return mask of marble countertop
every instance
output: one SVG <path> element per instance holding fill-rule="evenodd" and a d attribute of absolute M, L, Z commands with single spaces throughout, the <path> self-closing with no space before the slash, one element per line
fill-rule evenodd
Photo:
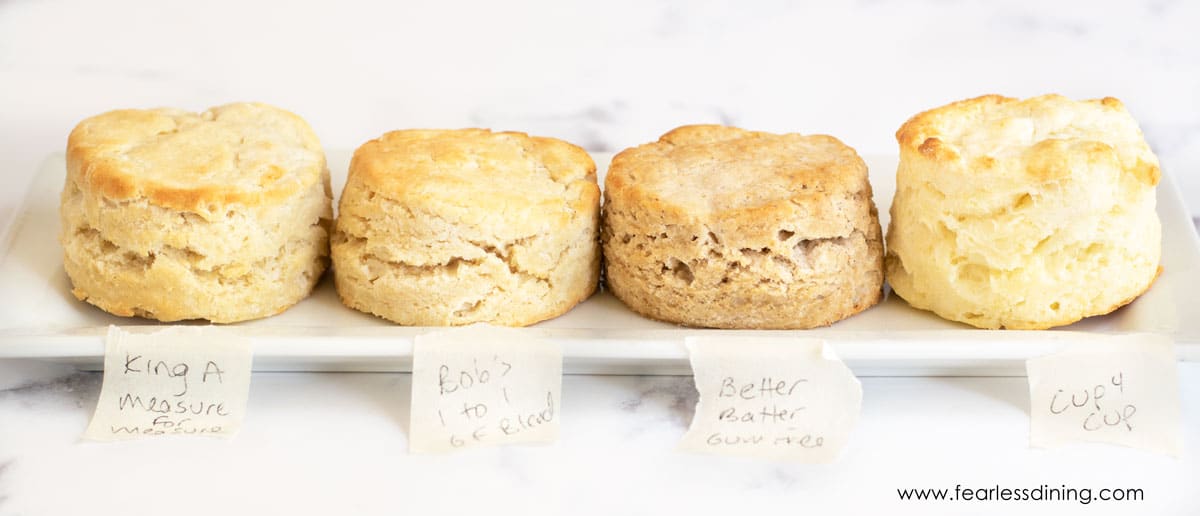
<path fill-rule="evenodd" d="M 1024 378 L 863 378 L 863 415 L 839 461 L 832 465 L 788 465 L 683 454 L 673 450 L 689 422 L 697 396 L 689 377 L 568 376 L 563 380 L 562 439 L 555 445 L 475 450 L 448 456 L 407 455 L 409 374 L 259 373 L 254 376 L 245 426 L 235 440 L 190 439 L 98 444 L 77 442 L 96 402 L 100 381 L 98 373 L 68 373 L 25 366 L 22 382 L 10 382 L 0 393 L 0 515 L 69 514 L 211 514 L 215 512 L 306 514 L 394 514 L 413 509 L 428 514 L 744 514 L 781 510 L 822 514 L 1003 514 L 1020 513 L 1089 514 L 1197 514 L 1200 411 L 1184 411 L 1188 440 L 1185 455 L 1176 459 L 1118 447 L 1083 445 L 1051 450 L 1028 449 L 1028 390 Z M 1057 486 L 1143 488 L 1144 502 L 939 503 L 898 501 L 896 489 L 950 487 L 960 484 L 977 488 Z M 1200 364 L 1182 364 L 1183 406 L 1200 407 Z"/>
<path fill-rule="evenodd" d="M 910 115 L 946 102 L 990 92 L 1022 97 L 1055 91 L 1074 97 L 1118 96 L 1135 115 L 1168 174 L 1179 184 L 1194 216 L 1200 214 L 1200 44 L 1195 35 L 1200 3 L 1183 1 L 1107 2 L 809 2 L 563 2 L 532 0 L 501 3 L 207 2 L 0 1 L 0 227 L 10 224 L 26 185 L 44 156 L 60 150 L 77 120 L 116 107 L 176 106 L 195 109 L 236 100 L 260 100 L 286 107 L 308 118 L 328 148 L 352 148 L 386 130 L 404 127 L 484 126 L 561 137 L 596 151 L 619 150 L 684 123 L 719 122 L 763 130 L 831 133 L 866 154 L 894 153 L 893 131 Z M 552 446 L 478 450 L 442 458 L 406 454 L 409 375 L 256 373 L 244 429 L 232 442 L 205 439 L 97 444 L 77 443 L 97 398 L 100 376 L 38 362 L 0 361 L 0 515 L 284 512 L 291 514 L 395 513 L 656 514 L 780 511 L 832 514 L 1200 513 L 1200 363 L 1181 363 L 1186 455 L 1174 459 L 1122 448 L 1086 444 L 1053 450 L 1028 449 L 1028 391 L 1023 378 L 864 378 L 863 416 L 841 460 L 829 466 L 795 466 L 687 455 L 673 450 L 691 417 L 696 394 L 688 377 L 570 376 L 564 380 L 561 442 Z M 956 486 L 1144 488 L 1142 502 L 943 503 L 898 501 L 896 489 Z"/>

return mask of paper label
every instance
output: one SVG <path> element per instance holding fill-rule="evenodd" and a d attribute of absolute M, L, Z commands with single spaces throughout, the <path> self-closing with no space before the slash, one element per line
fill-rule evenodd
<path fill-rule="evenodd" d="M 562 351 L 557 343 L 534 336 L 528 331 L 482 325 L 467 327 L 417 336 L 414 343 L 410 429 L 410 451 L 421 453 L 441 453 L 464 448 L 522 443 L 548 443 L 558 440 L 562 365 Z"/>
<path fill-rule="evenodd" d="M 1095 340 L 1069 342 L 1060 352 L 1028 360 L 1026 365 L 1030 391 L 1031 409 L 1030 444 L 1036 447 L 1051 447 L 1074 442 L 1102 442 L 1139 448 L 1174 455 L 1179 455 L 1181 442 L 1180 399 L 1176 359 L 1172 340 L 1162 335 L 1141 334 L 1107 337 L 1097 336 Z"/>
<path fill-rule="evenodd" d="M 699 397 L 692 423 L 679 446 L 683 450 L 703 453 L 742 456 L 809 463 L 832 462 L 846 443 L 861 410 L 862 391 L 860 382 L 823 341 L 810 339 L 737 337 L 693 337 L 686 340 Z"/>
<path fill-rule="evenodd" d="M 110 325 L 106 339 L 103 380 L 98 404 L 83 437 L 88 440 L 109 441 L 168 435 L 197 435 L 231 437 L 240 427 L 245 413 L 251 375 L 252 353 L 250 340 L 210 327 L 172 327 L 149 334 L 133 334 Z"/>

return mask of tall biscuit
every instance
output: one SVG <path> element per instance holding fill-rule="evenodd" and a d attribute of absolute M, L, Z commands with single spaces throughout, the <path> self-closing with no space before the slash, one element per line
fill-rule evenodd
<path fill-rule="evenodd" d="M 614 158 L 606 179 L 603 239 L 607 287 L 633 310 L 655 319 L 693 326 L 727 328 L 807 328 L 827 325 L 868 308 L 880 300 L 882 281 L 882 241 L 865 165 L 853 150 L 829 135 L 778 135 L 719 126 L 684 126 L 665 134 L 659 141 L 623 151 Z"/>
<path fill-rule="evenodd" d="M 297 115 L 267 105 L 243 103 L 212 108 L 200 114 L 168 109 L 114 111 L 84 120 L 70 133 L 67 149 L 67 177 L 60 204 L 64 267 L 72 283 L 75 296 L 116 315 L 145 317 L 165 321 L 201 319 L 224 323 L 260 318 L 279 313 L 308 295 L 328 263 L 328 230 L 332 217 L 329 175 L 319 141 L 309 126 Z"/>
<path fill-rule="evenodd" d="M 510 132 L 471 129 L 393 131 L 358 148 L 351 163 L 347 185 L 341 197 L 332 249 L 336 286 L 345 305 L 405 325 L 432 326 L 462 325 L 479 322 L 521 327 L 561 315 L 593 293 L 598 284 L 600 254 L 598 247 L 599 190 L 593 161 L 584 150 L 563 141 Z"/>
<path fill-rule="evenodd" d="M 899 128 L 900 161 L 888 235 L 887 274 L 893 290 L 916 308 L 934 311 L 941 317 L 983 328 L 1042 329 L 1069 324 L 1089 316 L 1110 313 L 1147 290 L 1157 275 L 1161 251 L 1161 226 L 1155 210 L 1155 189 L 1160 177 L 1159 164 L 1134 120 L 1118 100 L 1110 98 L 1077 102 L 1054 94 L 1022 100 L 990 95 L 950 104 L 915 116 Z"/>

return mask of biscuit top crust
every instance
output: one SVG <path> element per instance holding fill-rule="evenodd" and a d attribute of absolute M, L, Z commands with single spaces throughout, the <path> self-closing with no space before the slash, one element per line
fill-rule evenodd
<path fill-rule="evenodd" d="M 1055 176 L 1071 172 L 1068 167 L 1043 167 L 1036 164 L 1051 161 L 1057 156 L 1072 155 L 1089 161 L 1115 159 L 1122 169 L 1147 185 L 1156 185 L 1161 175 L 1157 159 L 1149 148 L 1136 122 L 1118 99 L 1111 98 L 1077 101 L 1051 94 L 1022 100 L 995 95 L 987 95 L 957 102 L 921 113 L 908 120 L 895 134 L 902 152 L 916 152 L 938 161 L 963 161 L 976 170 L 993 168 L 997 160 L 1022 160 L 1028 165 L 1019 168 L 1037 180 L 1054 180 Z"/>
<path fill-rule="evenodd" d="M 557 139 L 532 136 L 517 132 L 495 132 L 485 129 L 462 129 L 458 130 L 403 130 L 389 132 L 360 146 L 356 151 L 350 166 L 348 183 L 361 183 L 378 195 L 408 205 L 440 209 L 503 212 L 527 209 L 561 211 L 565 203 L 578 210 L 586 210 L 589 203 L 577 204 L 599 195 L 596 183 L 596 167 L 590 156 L 580 147 Z"/>
<path fill-rule="evenodd" d="M 663 135 L 658 141 L 625 150 L 614 157 L 606 179 L 608 197 L 635 197 L 643 205 L 653 205 L 678 217 L 702 220 L 720 217 L 752 217 L 791 205 L 870 195 L 866 165 L 854 150 L 835 138 L 827 135 L 773 134 L 717 125 L 692 125 L 677 128 Z"/>
<path fill-rule="evenodd" d="M 116 110 L 86 119 L 77 125 L 69 137 L 67 149 L 68 174 L 83 189 L 117 201 L 146 197 L 150 203 L 167 208 L 210 214 L 231 205 L 251 207 L 282 202 L 320 180 L 327 165 L 318 139 L 303 118 L 284 110 L 259 103 L 237 103 L 211 108 L 199 114 L 169 108 Z"/>

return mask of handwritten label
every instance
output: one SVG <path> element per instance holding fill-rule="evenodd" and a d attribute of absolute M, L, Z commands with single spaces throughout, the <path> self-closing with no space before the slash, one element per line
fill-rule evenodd
<path fill-rule="evenodd" d="M 1166 336 L 1143 334 L 1096 338 L 1093 342 L 1069 342 L 1060 352 L 1028 360 L 1026 365 L 1031 399 L 1031 446 L 1051 447 L 1073 442 L 1101 442 L 1140 448 L 1177 456 L 1180 450 L 1181 432 L 1179 386 L 1175 353 L 1171 340 Z"/>
<path fill-rule="evenodd" d="M 529 330 L 474 325 L 467 327 L 418 336 L 414 343 L 413 384 L 410 423 L 410 451 L 422 453 L 440 453 L 472 447 L 525 443 L 546 443 L 558 440 L 562 365 L 562 352 L 558 344 L 529 334 Z"/>
<path fill-rule="evenodd" d="M 693 337 L 686 340 L 700 398 L 691 425 L 680 444 L 681 449 L 694 452 L 815 463 L 832 462 L 845 444 L 861 410 L 862 391 L 860 382 L 823 341 L 808 339 L 739 337 L 722 338 Z"/>
<path fill-rule="evenodd" d="M 88 440 L 109 441 L 168 435 L 197 435 L 231 437 L 240 427 L 245 413 L 251 374 L 252 352 L 249 340 L 209 327 L 171 327 L 151 334 L 134 334 L 110 325 L 106 339 L 103 380 L 98 404 L 83 437 Z"/>

